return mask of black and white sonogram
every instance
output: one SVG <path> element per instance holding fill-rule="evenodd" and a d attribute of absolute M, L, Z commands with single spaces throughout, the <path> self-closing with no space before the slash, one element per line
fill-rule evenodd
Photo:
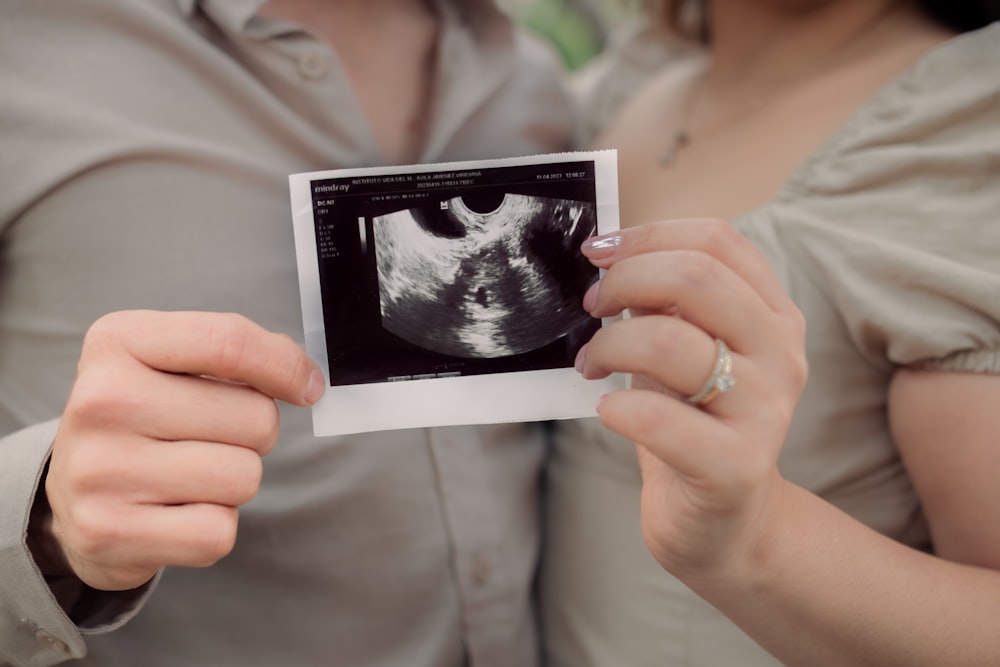
<path fill-rule="evenodd" d="M 421 348 L 461 358 L 493 358 L 525 353 L 546 346 L 591 319 L 581 306 L 583 295 L 597 272 L 576 250 L 596 228 L 596 215 L 593 203 L 547 197 L 485 190 L 406 209 L 375 218 L 373 227 L 382 323 L 389 332 Z"/>
<path fill-rule="evenodd" d="M 334 435 L 401 428 L 577 418 L 590 415 L 601 395 L 625 387 L 625 375 L 586 381 L 573 367 L 579 351 L 608 321 L 592 317 L 583 308 L 583 296 L 601 273 L 581 252 L 581 245 L 589 236 L 618 230 L 617 162 L 613 150 L 380 168 L 352 168 L 291 175 L 290 186 L 306 350 L 323 370 L 328 389 L 312 409 L 315 434 Z"/>

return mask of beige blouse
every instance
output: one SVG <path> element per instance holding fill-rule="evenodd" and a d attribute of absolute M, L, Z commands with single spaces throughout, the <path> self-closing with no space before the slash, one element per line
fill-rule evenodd
<path fill-rule="evenodd" d="M 806 317 L 811 375 L 778 464 L 783 475 L 885 534 L 920 549 L 932 549 L 921 508 L 892 439 L 886 413 L 887 384 L 896 367 L 913 366 L 961 372 L 1000 373 L 1000 23 L 944 43 L 882 89 L 820 148 L 797 167 L 773 201 L 731 222 L 761 249 Z M 542 577 L 545 652 L 552 666 L 755 667 L 777 663 L 736 627 L 656 565 L 641 540 L 638 518 L 640 481 L 633 446 L 590 420 L 561 424 L 548 472 L 547 538 Z"/>

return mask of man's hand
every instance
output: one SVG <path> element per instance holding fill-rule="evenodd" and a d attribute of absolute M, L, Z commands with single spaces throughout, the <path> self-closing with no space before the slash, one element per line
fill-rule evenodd
<path fill-rule="evenodd" d="M 229 553 L 236 541 L 238 507 L 252 499 L 260 486 L 263 456 L 276 444 L 280 422 L 276 399 L 305 407 L 319 399 L 325 384 L 320 370 L 288 336 L 270 333 L 239 315 L 134 311 L 110 314 L 94 324 L 86 336 L 74 385 L 57 434 L 45 487 L 52 513 L 52 533 L 73 572 L 87 585 L 102 590 L 127 590 L 144 584 L 163 566 L 209 566 Z"/>

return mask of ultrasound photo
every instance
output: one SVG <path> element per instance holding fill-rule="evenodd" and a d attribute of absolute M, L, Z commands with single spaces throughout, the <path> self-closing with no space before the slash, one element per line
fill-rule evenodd
<path fill-rule="evenodd" d="M 579 349 L 607 322 L 591 317 L 582 307 L 583 296 L 600 274 L 579 249 L 588 236 L 618 230 L 617 163 L 613 150 L 382 168 L 354 168 L 291 175 L 290 186 L 306 350 L 324 370 L 328 390 L 312 410 L 316 435 L 334 435 L 397 428 L 587 417 L 602 394 L 626 386 L 618 373 L 600 380 L 585 380 L 572 366 Z"/>
<path fill-rule="evenodd" d="M 594 272 L 576 249 L 596 229 L 596 213 L 593 203 L 488 190 L 383 215 L 374 219 L 374 240 L 383 326 L 394 335 L 427 350 L 463 358 L 493 358 L 525 353 L 548 345 L 591 319 L 580 305 Z"/>

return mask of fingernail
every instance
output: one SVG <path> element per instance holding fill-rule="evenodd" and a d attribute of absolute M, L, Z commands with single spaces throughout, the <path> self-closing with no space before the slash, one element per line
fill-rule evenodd
<path fill-rule="evenodd" d="M 321 398 L 325 390 L 326 384 L 325 378 L 319 368 L 314 367 L 311 373 L 309 384 L 305 397 L 306 403 L 312 405 Z"/>
<path fill-rule="evenodd" d="M 618 233 L 611 233 L 591 237 L 584 241 L 581 247 L 583 254 L 590 258 L 598 259 L 607 257 L 613 254 L 622 244 L 622 236 Z"/>
<path fill-rule="evenodd" d="M 606 398 L 607 398 L 607 394 L 604 394 L 599 398 L 597 403 L 595 407 L 596 413 L 600 413 L 601 408 L 604 403 Z"/>
<path fill-rule="evenodd" d="M 587 346 L 586 344 L 581 347 L 576 356 L 574 364 L 574 367 L 577 372 L 582 373 L 584 368 L 584 364 L 586 355 Z"/>
<path fill-rule="evenodd" d="M 588 289 L 583 298 L 583 307 L 589 314 L 593 311 L 597 305 L 600 280 L 598 280 Z"/>

